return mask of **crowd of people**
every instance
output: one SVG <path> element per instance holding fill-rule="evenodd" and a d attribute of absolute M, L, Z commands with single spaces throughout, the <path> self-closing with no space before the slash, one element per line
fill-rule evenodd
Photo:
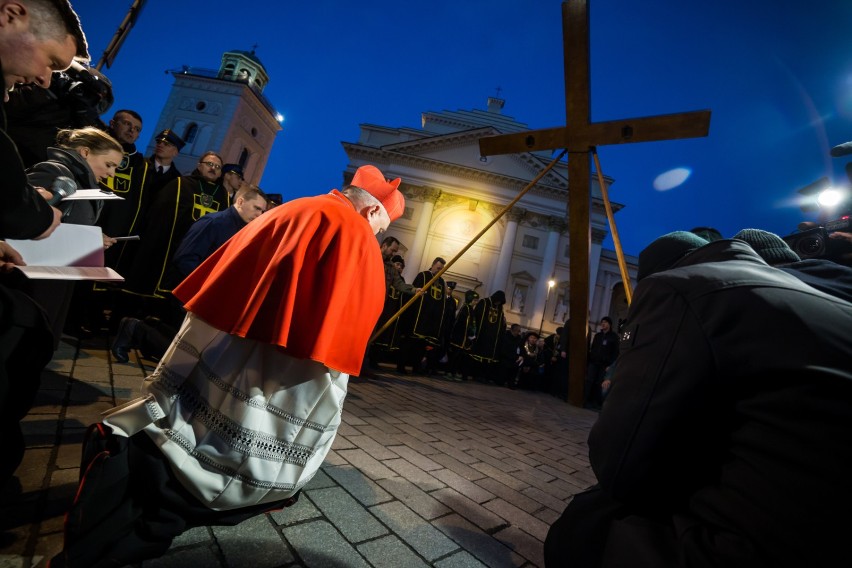
<path fill-rule="evenodd" d="M 84 436 L 80 483 L 66 519 L 63 548 L 49 566 L 121 566 L 160 556 L 183 531 L 196 526 L 238 523 L 260 513 L 293 505 L 328 453 L 340 423 L 350 375 L 370 376 L 367 367 L 391 362 L 400 374 L 441 372 L 456 380 L 471 378 L 566 396 L 568 345 L 563 328 L 545 338 L 506 321 L 502 289 L 482 298 L 475 290 L 458 291 L 440 276 L 446 260 L 438 257 L 408 285 L 397 238 L 377 239 L 406 209 L 399 179 L 388 180 L 375 165 L 360 166 L 347 187 L 270 208 L 264 192 L 244 182 L 241 168 L 208 151 L 189 175 L 178 173 L 173 161 L 184 143 L 171 129 L 158 133 L 155 154 L 146 159 L 135 149 L 143 118 L 129 109 L 114 113 L 109 125 L 95 124 L 113 96 L 107 90 L 82 94 L 60 74 L 89 55 L 81 24 L 68 0 L 0 0 L 0 70 L 5 88 L 0 127 L 3 205 L 0 209 L 0 387 L 0 485 L 10 481 L 25 449 L 19 423 L 32 404 L 62 329 L 82 334 L 89 324 L 116 334 L 113 355 L 121 362 L 135 346 L 160 360 L 138 398 L 107 412 Z M 547 533 L 544 554 L 547 567 L 830 566 L 849 564 L 852 451 L 852 268 L 822 258 L 802 259 L 777 235 L 749 228 L 726 240 L 711 229 L 664 234 L 639 254 L 638 284 L 625 322 L 603 318 L 589 340 L 583 403 L 601 412 L 589 435 L 589 459 L 599 485 L 575 496 Z M 4 239 L 47 239 L 62 222 L 101 226 L 107 262 L 127 278 L 115 289 L 26 282 L 14 269 L 25 261 Z M 69 182 L 82 189 L 98 184 L 125 198 L 120 201 L 61 201 Z M 90 322 L 73 310 L 82 304 L 95 316 Z M 831 238 L 852 240 L 852 234 L 836 231 Z M 18 125 L 6 127 L 6 108 Z M 394 320 L 402 303 L 412 307 Z M 138 234 L 138 242 L 117 239 Z"/>
<path fill-rule="evenodd" d="M 385 305 L 376 329 L 378 333 L 370 348 L 359 377 L 369 379 L 385 363 L 393 364 L 399 374 L 441 375 L 455 381 L 467 380 L 492 383 L 510 388 L 543 391 L 563 398 L 567 396 L 567 334 L 562 326 L 545 338 L 532 329 L 524 332 L 519 324 L 508 324 L 504 312 L 507 297 L 501 289 L 482 299 L 476 290 L 456 291 L 456 283 L 436 276 L 447 263 L 442 257 L 435 258 L 429 268 L 419 273 L 410 285 L 401 277 L 406 262 L 398 253 L 401 243 L 396 237 L 388 236 L 381 242 L 381 250 L 385 265 Z"/>

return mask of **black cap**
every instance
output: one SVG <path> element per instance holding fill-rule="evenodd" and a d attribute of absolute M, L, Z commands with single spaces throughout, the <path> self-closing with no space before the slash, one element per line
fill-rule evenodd
<path fill-rule="evenodd" d="M 393 263 L 399 263 L 404 267 L 405 265 L 403 257 L 400 255 L 394 255 L 391 259 L 392 264 Z"/>
<path fill-rule="evenodd" d="M 165 129 L 160 134 L 155 137 L 155 141 L 165 140 L 175 146 L 180 150 L 185 146 L 185 141 L 170 129 Z"/>
<path fill-rule="evenodd" d="M 242 178 L 244 177 L 243 168 L 238 164 L 229 163 L 223 165 L 222 170 L 222 175 L 223 175 L 229 172 L 233 172 L 238 174 Z"/>

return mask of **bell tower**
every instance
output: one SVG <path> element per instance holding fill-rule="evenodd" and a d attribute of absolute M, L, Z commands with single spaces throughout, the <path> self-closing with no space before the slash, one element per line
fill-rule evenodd
<path fill-rule="evenodd" d="M 281 129 L 281 116 L 262 93 L 269 81 L 268 73 L 254 50 L 248 51 L 235 50 L 224 53 L 218 70 L 185 66 L 171 71 L 175 79 L 170 94 L 153 131 L 145 155 L 151 155 L 154 150 L 153 136 L 165 129 L 171 129 L 185 140 L 186 145 L 174 160 L 181 172 L 187 174 L 193 170 L 201 155 L 210 150 L 218 152 L 226 163 L 238 163 L 243 167 L 245 178 L 249 183 L 258 184 L 268 159 L 276 135 Z"/>

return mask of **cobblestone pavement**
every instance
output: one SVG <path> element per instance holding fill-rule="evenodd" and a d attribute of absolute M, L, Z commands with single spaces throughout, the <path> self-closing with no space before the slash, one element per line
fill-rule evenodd
<path fill-rule="evenodd" d="M 573 495 L 596 482 L 587 460 L 586 436 L 597 415 L 542 393 L 510 390 L 490 384 L 450 381 L 440 377 L 400 376 L 388 370 L 371 380 L 351 380 L 341 428 L 326 461 L 294 507 L 254 518 L 234 527 L 201 527 L 182 534 L 163 558 L 143 563 L 144 567 L 392 567 L 462 567 L 543 566 L 543 542 L 548 529 Z M 0 498 L 0 568 L 41 566 L 61 548 L 63 516 L 77 486 L 82 435 L 86 426 L 99 420 L 100 413 L 138 394 L 143 376 L 153 368 L 151 362 L 132 358 L 128 365 L 112 361 L 104 338 L 80 347 L 64 342 L 44 374 L 39 398 L 23 425 L 29 449 L 17 473 L 21 487 L 6 487 Z"/>

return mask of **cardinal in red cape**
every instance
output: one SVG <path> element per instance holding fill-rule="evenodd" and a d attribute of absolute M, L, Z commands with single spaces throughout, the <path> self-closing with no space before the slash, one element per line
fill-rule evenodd
<path fill-rule="evenodd" d="M 376 166 L 360 166 L 348 187 L 319 196 L 298 199 L 272 209 L 237 233 L 173 290 L 188 311 L 184 323 L 154 373 L 144 381 L 143 396 L 108 412 L 102 423 L 92 426 L 85 442 L 80 487 L 66 521 L 65 550 L 51 560 L 51 566 L 94 566 L 107 559 L 116 566 L 135 563 L 163 554 L 176 536 L 195 525 L 234 524 L 265 511 L 291 505 L 319 468 L 331 446 L 341 419 L 349 373 L 358 373 L 370 335 L 382 310 L 385 291 L 384 266 L 376 236 L 404 212 L 404 198 L 398 187 L 401 179 L 387 180 Z"/>

